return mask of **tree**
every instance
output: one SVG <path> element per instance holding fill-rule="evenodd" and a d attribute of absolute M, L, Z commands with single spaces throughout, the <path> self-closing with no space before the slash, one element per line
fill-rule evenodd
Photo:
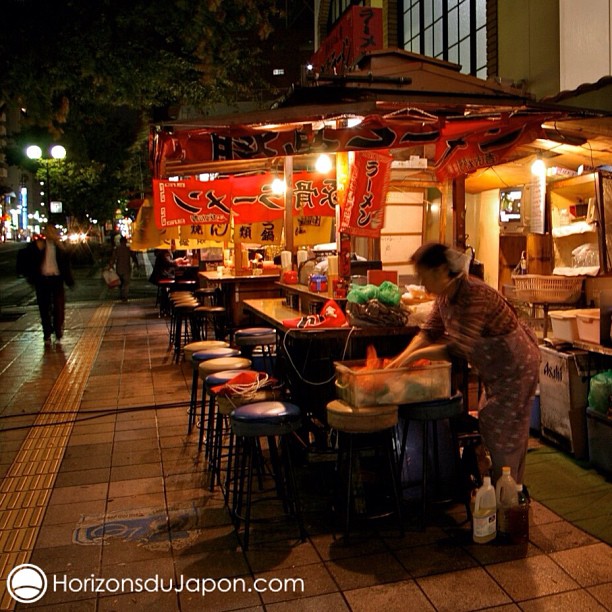
<path fill-rule="evenodd" d="M 49 0 L 45 3 L 34 0 L 5 0 L 3 7 L 10 16 L 10 26 L 4 28 L 0 43 L 0 100 L 13 101 L 23 107 L 21 140 L 27 139 L 31 130 L 46 129 L 49 139 L 60 140 L 71 153 L 64 166 L 72 169 L 65 177 L 80 177 L 74 190 L 64 187 L 66 205 L 76 215 L 85 201 L 93 202 L 112 193 L 108 206 L 112 211 L 118 195 L 141 191 L 147 184 L 147 127 L 156 109 L 166 109 L 175 105 L 187 105 L 203 113 L 213 104 L 248 97 L 250 92 L 262 86 L 261 67 L 263 59 L 257 45 L 272 33 L 272 23 L 280 14 L 273 0 L 118 0 Z"/>

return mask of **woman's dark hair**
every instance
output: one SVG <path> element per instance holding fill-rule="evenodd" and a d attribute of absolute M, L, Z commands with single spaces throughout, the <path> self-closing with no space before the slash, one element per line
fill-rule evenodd
<path fill-rule="evenodd" d="M 448 263 L 447 256 L 448 246 L 440 243 L 426 243 L 417 249 L 413 254 L 410 261 L 417 266 L 430 269 L 434 269 Z"/>

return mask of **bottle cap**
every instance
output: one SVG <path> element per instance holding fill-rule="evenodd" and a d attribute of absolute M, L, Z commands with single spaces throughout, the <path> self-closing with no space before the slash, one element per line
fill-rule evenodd
<path fill-rule="evenodd" d="M 511 473 L 511 468 L 508 466 L 503 466 L 502 469 L 502 474 L 507 475 Z"/>

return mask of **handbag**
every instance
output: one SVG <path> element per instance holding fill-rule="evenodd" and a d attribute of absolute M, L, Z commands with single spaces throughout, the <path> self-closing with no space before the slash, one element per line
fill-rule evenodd
<path fill-rule="evenodd" d="M 119 276 L 114 268 L 109 268 L 102 271 L 102 276 L 106 284 L 109 288 L 113 288 L 117 287 L 121 285 L 121 281 Z"/>

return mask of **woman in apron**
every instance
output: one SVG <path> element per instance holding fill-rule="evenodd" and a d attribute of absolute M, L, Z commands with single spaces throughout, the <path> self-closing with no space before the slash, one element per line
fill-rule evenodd
<path fill-rule="evenodd" d="M 404 351 L 391 362 L 389 367 L 403 367 L 419 359 L 439 360 L 446 359 L 451 355 L 467 360 L 478 374 L 485 389 L 479 408 L 479 430 L 491 455 L 494 482 L 499 477 L 503 466 L 510 466 L 513 478 L 519 483 L 523 482 L 529 431 L 531 400 L 535 392 L 538 380 L 540 353 L 535 335 L 518 320 L 516 313 L 500 293 L 479 279 L 467 275 L 466 271 L 468 260 L 465 255 L 439 242 L 422 245 L 413 255 L 412 260 L 425 288 L 436 297 L 431 313 L 419 332 Z"/>

